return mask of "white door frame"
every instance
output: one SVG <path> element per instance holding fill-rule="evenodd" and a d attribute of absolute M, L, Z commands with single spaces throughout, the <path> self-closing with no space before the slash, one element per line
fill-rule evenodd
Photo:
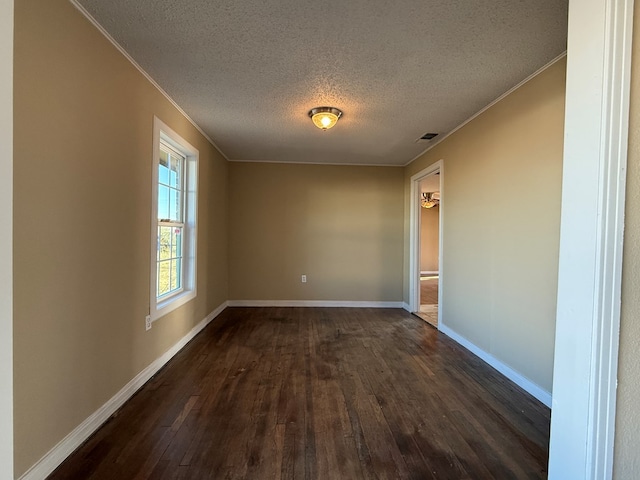
<path fill-rule="evenodd" d="M 622 254 L 626 169 L 633 0 L 571 0 L 569 6 L 567 81 L 558 290 L 549 469 L 549 480 L 577 479 L 600 480 L 612 477 L 620 313 Z"/>
<path fill-rule="evenodd" d="M 14 4 L 13 0 L 0 0 L 0 224 L 4 233 L 0 236 L 0 479 L 5 480 L 13 479 L 13 327 L 13 289 L 12 250 L 13 238 L 13 42 Z"/>
<path fill-rule="evenodd" d="M 409 283 L 409 306 L 411 312 L 417 312 L 420 308 L 420 239 L 421 231 L 420 182 L 425 178 L 438 172 L 440 177 L 439 228 L 438 262 L 439 268 L 438 291 L 438 329 L 442 323 L 442 290 L 443 268 L 443 215 L 445 198 L 444 193 L 444 174 L 443 161 L 439 160 L 411 177 L 410 210 L 410 249 L 409 272 L 410 276 Z"/>

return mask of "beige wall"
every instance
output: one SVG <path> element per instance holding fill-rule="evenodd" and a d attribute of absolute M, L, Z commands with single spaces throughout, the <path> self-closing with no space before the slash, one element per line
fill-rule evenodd
<path fill-rule="evenodd" d="M 18 477 L 141 371 L 227 298 L 227 163 L 197 131 L 67 0 L 22 0 L 15 3 L 15 65 L 14 250 L 15 470 Z M 149 306 L 152 127 L 155 114 L 200 150 L 198 257 L 198 297 L 154 324 L 153 329 L 146 333 L 143 322 Z"/>
<path fill-rule="evenodd" d="M 453 330 L 546 390 L 551 391 L 552 379 L 557 280 L 566 60 L 562 59 L 544 71 L 432 149 L 405 169 L 405 192 L 410 192 L 410 176 L 437 161 L 443 159 L 443 264 L 439 267 L 443 278 L 443 323 Z M 405 219 L 405 252 L 408 252 L 408 215 Z M 405 212 L 409 211 L 409 194 L 405 193 Z M 405 272 L 408 272 L 408 260 L 405 254 Z M 408 300 L 408 290 L 405 285 L 405 300 Z"/>
<path fill-rule="evenodd" d="M 640 236 L 640 30 L 640 8 L 636 8 L 634 15 L 634 36 L 633 40 L 628 162 L 626 194 L 624 251 L 623 256 L 621 320 L 616 427 L 614 466 L 614 480 L 637 480 L 640 470 L 640 412 L 638 408 L 640 396 Z"/>
<path fill-rule="evenodd" d="M 438 252 L 439 234 L 439 207 L 434 207 L 429 209 L 421 208 L 421 225 L 420 248 L 420 271 L 438 271 L 439 251 Z"/>
<path fill-rule="evenodd" d="M 230 300 L 299 300 L 402 301 L 403 200 L 403 169 L 391 167 L 368 167 L 259 163 L 230 163 L 229 171 Z M 307 274 L 307 284 L 301 283 L 301 274 Z"/>

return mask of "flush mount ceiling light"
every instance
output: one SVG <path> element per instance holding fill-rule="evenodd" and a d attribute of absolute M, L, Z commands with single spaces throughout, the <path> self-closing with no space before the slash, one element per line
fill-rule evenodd
<path fill-rule="evenodd" d="M 319 128 L 324 131 L 333 127 L 337 123 L 338 119 L 342 116 L 343 112 L 335 107 L 317 107 L 312 109 L 308 113 L 309 117 L 311 118 L 315 126 Z"/>
<path fill-rule="evenodd" d="M 431 192 L 433 193 L 423 192 L 421 200 L 421 206 L 424 208 L 432 208 L 439 205 L 440 200 L 440 196 L 439 192 Z"/>

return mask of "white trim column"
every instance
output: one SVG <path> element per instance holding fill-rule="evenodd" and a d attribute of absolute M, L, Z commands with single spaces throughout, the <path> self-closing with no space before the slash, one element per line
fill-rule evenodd
<path fill-rule="evenodd" d="M 13 0 L 0 0 L 0 178 L 0 224 L 2 231 L 0 238 L 0 480 L 13 480 L 13 327 L 12 291 L 13 279 L 12 261 L 13 225 L 12 217 L 13 209 L 13 42 L 14 4 Z"/>
<path fill-rule="evenodd" d="M 570 0 L 567 65 L 567 84 L 558 293 L 549 468 L 549 480 L 580 479 L 610 479 L 612 475 L 620 311 L 622 251 L 627 147 L 631 36 L 634 0 Z"/>

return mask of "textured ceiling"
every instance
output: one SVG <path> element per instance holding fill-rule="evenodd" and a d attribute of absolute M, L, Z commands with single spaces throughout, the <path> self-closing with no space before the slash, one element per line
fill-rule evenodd
<path fill-rule="evenodd" d="M 567 0 L 465 0 L 326 0 L 322 1 L 302 0 L 77 0 L 208 135 L 230 160 L 404 165 L 430 145 L 415 140 L 426 132 L 445 134 L 564 51 L 566 46 Z M 345 113 L 335 128 L 324 133 L 314 127 L 306 113 L 313 107 L 326 105 L 341 108 Z"/>

